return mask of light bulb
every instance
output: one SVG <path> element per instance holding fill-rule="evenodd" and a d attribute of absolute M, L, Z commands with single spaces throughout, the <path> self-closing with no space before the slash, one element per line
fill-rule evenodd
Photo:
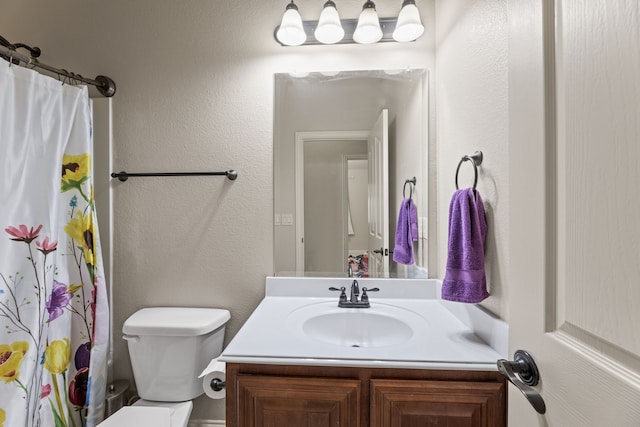
<path fill-rule="evenodd" d="M 376 43 L 381 39 L 383 34 L 380 25 L 378 16 L 375 9 L 375 5 L 371 0 L 367 0 L 359 17 L 356 29 L 353 35 L 353 39 L 358 43 L 365 44 Z"/>
<path fill-rule="evenodd" d="M 418 39 L 424 33 L 424 27 L 421 21 L 419 12 L 415 4 L 415 0 L 404 0 L 402 8 L 399 14 L 395 30 L 394 30 L 392 35 L 393 39 L 399 42 L 406 42 Z"/>
<path fill-rule="evenodd" d="M 324 6 L 319 19 L 318 25 L 314 33 L 315 38 L 320 42 L 324 44 L 331 44 L 339 42 L 343 38 L 345 33 L 340 21 L 340 18 L 335 3 L 331 0 L 327 0 Z"/>
<path fill-rule="evenodd" d="M 303 27 L 302 20 L 297 7 L 292 1 L 287 6 L 280 25 L 276 33 L 276 37 L 279 42 L 285 45 L 292 46 L 297 46 L 302 44 L 306 41 L 307 37 Z"/>

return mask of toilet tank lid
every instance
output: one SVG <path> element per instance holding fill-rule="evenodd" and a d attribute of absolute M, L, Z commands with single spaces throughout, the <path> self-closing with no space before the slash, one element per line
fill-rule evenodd
<path fill-rule="evenodd" d="M 215 330 L 224 325 L 230 318 L 230 312 L 224 309 L 202 308 L 168 307 L 149 307 L 137 311 L 126 320 L 123 326 L 123 333 L 133 335 L 176 336 L 194 336 L 203 335 Z"/>

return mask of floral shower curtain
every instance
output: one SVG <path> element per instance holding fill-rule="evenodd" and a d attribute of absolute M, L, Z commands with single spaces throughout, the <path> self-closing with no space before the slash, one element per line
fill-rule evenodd
<path fill-rule="evenodd" d="M 106 387 L 109 313 L 93 199 L 91 109 L 87 88 L 69 86 L 31 70 L 14 65 L 0 59 L 0 426 L 8 427 L 21 426 L 93 426 L 102 420 Z"/>

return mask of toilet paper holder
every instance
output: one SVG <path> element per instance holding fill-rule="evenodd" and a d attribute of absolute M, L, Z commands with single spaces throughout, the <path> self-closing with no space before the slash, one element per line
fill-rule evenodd
<path fill-rule="evenodd" d="M 218 392 L 223 390 L 226 386 L 226 382 L 218 378 L 213 378 L 210 383 L 210 386 L 212 390 Z"/>

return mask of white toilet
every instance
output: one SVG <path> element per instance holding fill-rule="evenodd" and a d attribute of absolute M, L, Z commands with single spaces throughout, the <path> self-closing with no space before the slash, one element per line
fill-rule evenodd
<path fill-rule="evenodd" d="M 230 318 L 229 310 L 203 308 L 153 307 L 139 310 L 126 320 L 123 326 L 123 338 L 127 341 L 137 392 L 141 399 L 132 406 L 122 408 L 102 423 L 100 427 L 116 426 L 121 427 L 135 426 L 140 427 L 186 427 L 192 408 L 192 400 L 204 393 L 202 382 L 198 377 L 212 359 L 218 357 L 222 351 L 226 323 Z"/>

